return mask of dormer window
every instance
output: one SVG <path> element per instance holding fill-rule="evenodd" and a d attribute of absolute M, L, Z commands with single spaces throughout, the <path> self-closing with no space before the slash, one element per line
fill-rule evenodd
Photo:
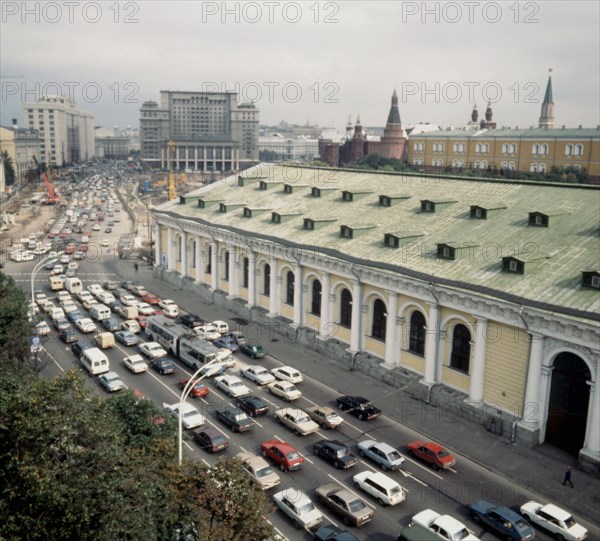
<path fill-rule="evenodd" d="M 286 185 L 288 184 L 284 185 L 284 193 L 289 194 L 293 193 L 293 187 L 290 185 Z"/>
<path fill-rule="evenodd" d="M 342 194 L 342 199 L 349 202 L 353 201 L 353 195 L 352 193 L 347 191 L 343 191 Z"/>
<path fill-rule="evenodd" d="M 530 213 L 529 216 L 529 225 L 531 226 L 544 227 L 548 227 L 548 216 L 545 215 L 540 213 Z"/>
<path fill-rule="evenodd" d="M 353 232 L 351 228 L 347 226 L 341 226 L 340 231 L 341 236 L 345 238 L 352 238 L 353 236 Z"/>
<path fill-rule="evenodd" d="M 435 207 L 432 202 L 427 201 L 423 201 L 421 204 L 421 211 L 424 212 L 433 212 L 435 211 Z"/>
<path fill-rule="evenodd" d="M 454 260 L 455 258 L 455 249 L 447 245 L 443 245 L 439 244 L 437 250 L 437 254 L 439 258 L 449 260 Z"/>
<path fill-rule="evenodd" d="M 506 272 L 514 273 L 519 274 L 524 274 L 525 267 L 524 262 L 519 260 L 512 257 L 504 257 L 502 260 L 502 270 Z"/>
<path fill-rule="evenodd" d="M 385 246 L 391 247 L 394 248 L 398 248 L 399 246 L 399 239 L 393 235 L 387 234 L 385 235 L 384 236 L 384 242 Z"/>
<path fill-rule="evenodd" d="M 486 210 L 481 208 L 482 207 L 471 207 L 471 212 L 470 214 L 471 218 L 482 219 L 487 219 L 487 212 Z"/>
<path fill-rule="evenodd" d="M 260 181 L 259 184 L 259 189 L 262 190 L 267 190 L 268 188 L 268 184 L 264 181 Z"/>
<path fill-rule="evenodd" d="M 278 224 L 281 223 L 281 216 L 277 213 L 272 213 L 272 215 L 271 222 L 274 223 Z"/>
<path fill-rule="evenodd" d="M 311 190 L 311 196 L 314 197 L 321 197 L 321 192 L 320 188 L 313 187 Z"/>
<path fill-rule="evenodd" d="M 314 220 L 310 219 L 304 219 L 303 225 L 303 229 L 308 230 L 314 230 L 315 228 L 315 224 Z"/>
<path fill-rule="evenodd" d="M 582 279 L 581 286 L 584 287 L 593 289 L 600 290 L 600 272 L 596 271 L 587 271 L 582 273 Z"/>
<path fill-rule="evenodd" d="M 205 201 L 201 199 L 199 199 L 198 202 L 198 207 L 201 208 L 205 208 L 206 204 L 205 206 Z"/>
<path fill-rule="evenodd" d="M 246 218 L 251 218 L 252 216 L 252 210 L 248 208 L 244 208 L 243 211 L 243 216 Z"/>
<path fill-rule="evenodd" d="M 391 206 L 391 198 L 387 196 L 380 196 L 379 199 L 379 204 L 380 206 L 389 207 Z"/>
<path fill-rule="evenodd" d="M 227 205 L 226 205 L 222 203 L 219 206 L 219 211 L 222 213 L 226 213 L 227 211 Z"/>

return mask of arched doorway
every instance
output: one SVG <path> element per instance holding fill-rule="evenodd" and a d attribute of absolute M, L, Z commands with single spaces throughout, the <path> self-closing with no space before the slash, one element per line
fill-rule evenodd
<path fill-rule="evenodd" d="M 565 352 L 558 355 L 555 360 L 552 375 L 545 441 L 570 453 L 577 456 L 583 446 L 585 437 L 590 391 L 587 381 L 591 380 L 591 374 L 585 362 L 578 356 L 569 352 Z"/>

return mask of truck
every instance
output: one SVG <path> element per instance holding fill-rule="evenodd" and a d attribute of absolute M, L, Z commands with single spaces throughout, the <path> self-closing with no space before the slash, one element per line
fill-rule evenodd
<path fill-rule="evenodd" d="M 115 341 L 114 336 L 111 332 L 103 332 L 94 336 L 95 342 L 99 348 L 104 349 L 116 346 L 115 345 Z"/>

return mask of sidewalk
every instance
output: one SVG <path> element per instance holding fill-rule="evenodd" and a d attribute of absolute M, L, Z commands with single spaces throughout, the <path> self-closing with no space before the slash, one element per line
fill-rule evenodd
<path fill-rule="evenodd" d="M 510 433 L 499 436 L 494 435 L 482 426 L 456 417 L 452 412 L 443 411 L 418 401 L 402 392 L 359 372 L 353 372 L 341 364 L 334 361 L 324 361 L 322 355 L 305 347 L 299 348 L 278 336 L 278 340 L 264 344 L 269 354 L 301 370 L 315 379 L 343 394 L 360 394 L 372 398 L 387 416 L 425 435 L 435 441 L 441 442 L 485 468 L 513 481 L 523 501 L 533 492 L 542 496 L 545 501 L 554 503 L 598 524 L 600 501 L 600 479 L 576 469 L 577 459 L 550 445 L 542 445 L 533 450 L 510 442 Z M 125 267 L 126 279 L 139 280 L 151 291 L 159 296 L 172 299 L 185 310 L 197 313 L 203 318 L 211 320 L 222 319 L 230 323 L 238 316 L 224 307 L 203 303 L 201 307 L 192 306 L 193 297 L 188 289 L 184 290 L 155 278 L 151 267 L 142 264 L 137 275 L 133 270 L 133 264 Z M 564 472 L 567 466 L 572 466 L 575 489 L 562 485 Z M 590 531 L 590 538 L 598 538 L 598 526 L 595 532 Z"/>

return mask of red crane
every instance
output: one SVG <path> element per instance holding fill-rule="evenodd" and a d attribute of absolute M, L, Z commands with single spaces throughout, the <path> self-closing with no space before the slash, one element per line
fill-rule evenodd
<path fill-rule="evenodd" d="M 41 172 L 41 177 L 45 185 L 48 192 L 48 196 L 46 202 L 48 204 L 55 204 L 60 202 L 60 197 L 54 190 L 53 186 L 48 180 L 45 172 Z"/>

